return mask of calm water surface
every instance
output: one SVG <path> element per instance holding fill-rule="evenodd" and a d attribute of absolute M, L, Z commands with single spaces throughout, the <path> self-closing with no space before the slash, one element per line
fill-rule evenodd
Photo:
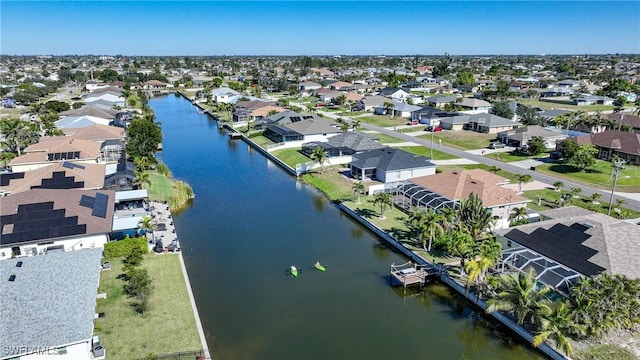
<path fill-rule="evenodd" d="M 193 204 L 175 217 L 175 223 L 181 242 L 188 271 L 210 350 L 217 359 L 541 359 L 539 355 L 496 330 L 488 328 L 474 311 L 463 304 L 444 285 L 432 284 L 422 293 L 393 288 L 388 285 L 389 265 L 404 263 L 406 259 L 386 247 L 377 237 L 342 213 L 315 190 L 297 181 L 242 141 L 231 141 L 207 115 L 201 114 L 185 99 L 171 95 L 149 101 L 164 132 L 164 152 L 160 155 L 177 177 L 191 184 L 196 195 Z M 289 277 L 286 270 L 293 264 L 302 270 L 298 278 Z M 315 260 L 325 264 L 328 272 L 322 273 L 311 269 Z"/>

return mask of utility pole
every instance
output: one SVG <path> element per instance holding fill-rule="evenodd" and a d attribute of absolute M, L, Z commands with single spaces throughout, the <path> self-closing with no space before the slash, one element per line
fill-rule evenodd
<path fill-rule="evenodd" d="M 610 198 L 608 210 L 608 214 L 610 217 L 611 212 L 613 199 L 616 186 L 620 170 L 624 169 L 625 160 L 618 158 L 614 158 L 613 161 L 612 168 L 613 184 L 611 193 Z"/>

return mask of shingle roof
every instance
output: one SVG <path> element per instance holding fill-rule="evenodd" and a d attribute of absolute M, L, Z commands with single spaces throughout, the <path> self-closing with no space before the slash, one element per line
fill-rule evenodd
<path fill-rule="evenodd" d="M 64 131 L 65 135 L 78 139 L 90 140 L 95 141 L 111 139 L 124 139 L 124 129 L 119 127 L 98 124 L 94 124 L 86 127 L 66 129 L 62 131 Z"/>
<path fill-rule="evenodd" d="M 79 167 L 74 166 L 71 168 L 64 166 L 64 162 L 59 162 L 23 173 L 0 174 L 0 193 L 5 192 L 13 194 L 29 190 L 33 187 L 68 189 L 74 188 L 79 189 L 98 189 L 103 188 L 106 168 L 106 164 L 83 164 Z M 17 174 L 23 174 L 18 179 Z M 65 177 L 66 181 L 60 178 Z"/>
<path fill-rule="evenodd" d="M 608 119 L 614 120 L 618 124 L 626 125 L 630 126 L 635 129 L 640 129 L 640 116 L 636 116 L 631 114 L 623 113 L 613 113 L 611 114 L 607 114 L 605 117 Z"/>
<path fill-rule="evenodd" d="M 47 154 L 70 152 L 80 152 L 80 159 L 96 159 L 100 154 L 100 145 L 98 142 L 61 136 L 62 137 L 42 137 L 38 143 L 28 146 L 24 151 L 23 155 L 15 158 L 9 163 L 12 165 L 47 162 Z"/>
<path fill-rule="evenodd" d="M 115 118 L 115 116 L 119 111 L 102 109 L 94 106 L 83 106 L 83 107 L 59 113 L 59 116 L 90 116 L 102 118 L 111 120 Z"/>
<path fill-rule="evenodd" d="M 621 152 L 636 155 L 640 155 L 640 134 L 629 132 L 625 132 L 617 130 L 610 130 L 599 133 L 588 135 L 580 136 L 575 139 L 580 144 L 590 144 L 606 148 L 614 149 Z"/>
<path fill-rule="evenodd" d="M 410 179 L 412 183 L 421 186 L 446 197 L 451 200 L 461 200 L 467 198 L 471 193 L 475 193 L 482 200 L 485 207 L 493 207 L 510 204 L 528 202 L 529 200 L 517 194 L 515 191 L 499 186 L 499 184 L 504 184 L 509 181 L 505 178 L 480 169 L 472 169 L 442 173 Z"/>
<path fill-rule="evenodd" d="M 323 119 L 317 118 L 315 119 L 305 119 L 297 122 L 291 123 L 286 125 L 286 127 L 295 131 L 301 134 L 306 135 L 325 134 L 329 133 L 334 134 L 342 131 L 331 124 L 335 124 Z"/>
<path fill-rule="evenodd" d="M 27 349 L 40 349 L 78 343 L 92 338 L 102 248 L 95 248 L 5 260 L 0 262 L 0 291 L 3 300 L 0 309 L 0 357 L 19 355 Z M 9 275 L 16 275 L 13 282 L 8 281 Z M 15 266 L 19 261 L 23 263 L 21 267 Z"/>
<path fill-rule="evenodd" d="M 327 143 L 334 147 L 338 148 L 341 147 L 350 149 L 354 151 L 359 152 L 377 149 L 381 148 L 386 146 L 371 138 L 368 134 L 357 132 L 348 131 L 331 137 L 327 141 Z"/>
<path fill-rule="evenodd" d="M 385 171 L 431 167 L 436 167 L 428 158 L 410 153 L 399 149 L 385 147 L 365 152 L 359 154 L 353 155 L 353 160 L 351 164 L 356 167 L 361 169 L 374 168 Z"/>
<path fill-rule="evenodd" d="M 640 226 L 619 220 L 603 214 L 592 212 L 586 215 L 572 215 L 553 219 L 496 231 L 499 234 L 510 238 L 519 237 L 513 240 L 525 246 L 533 241 L 534 250 L 586 275 L 595 275 L 593 271 L 602 268 L 611 273 L 624 275 L 632 279 L 640 279 Z M 564 242 L 575 241 L 578 237 L 582 240 L 577 246 L 565 246 Z M 571 234 L 572 233 L 577 236 L 572 241 Z M 563 233 L 567 236 L 555 236 Z M 535 236 L 540 233 L 544 236 Z"/>

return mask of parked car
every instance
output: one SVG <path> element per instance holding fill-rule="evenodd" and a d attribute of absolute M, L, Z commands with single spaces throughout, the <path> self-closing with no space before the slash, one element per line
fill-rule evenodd
<path fill-rule="evenodd" d="M 492 142 L 489 144 L 489 148 L 492 149 L 506 148 L 505 147 L 506 145 L 504 143 L 500 142 Z"/>
<path fill-rule="evenodd" d="M 433 127 L 435 126 L 427 126 L 425 129 L 425 131 L 434 132 L 438 132 L 443 130 L 443 128 L 439 126 Z"/>
<path fill-rule="evenodd" d="M 549 154 L 549 156 L 551 159 L 555 159 L 557 160 L 562 158 L 562 152 L 558 151 L 554 151 Z"/>
<path fill-rule="evenodd" d="M 416 120 L 410 120 L 409 123 L 408 121 L 406 125 L 417 125 L 419 124 L 419 120 L 415 119 Z"/>

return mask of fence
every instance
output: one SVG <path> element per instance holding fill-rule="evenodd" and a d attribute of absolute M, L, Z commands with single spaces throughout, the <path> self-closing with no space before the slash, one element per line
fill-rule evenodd
<path fill-rule="evenodd" d="M 157 355 L 153 356 L 149 355 L 143 358 L 137 360 L 201 360 L 210 359 L 206 355 L 208 351 L 201 349 L 199 350 L 193 350 L 181 352 L 170 353 Z"/>

